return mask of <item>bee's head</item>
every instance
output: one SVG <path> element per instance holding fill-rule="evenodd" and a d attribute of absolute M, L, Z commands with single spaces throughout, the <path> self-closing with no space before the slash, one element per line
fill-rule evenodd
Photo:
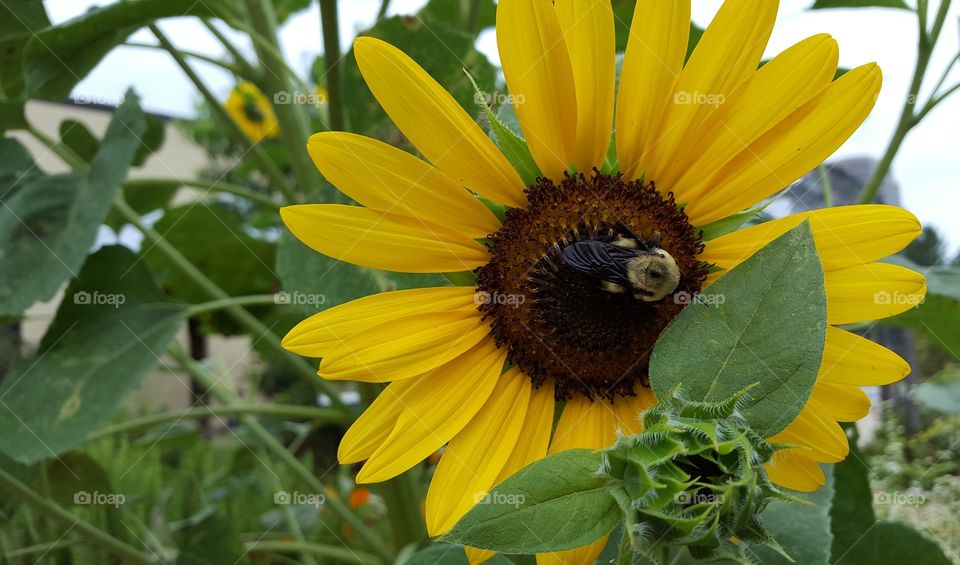
<path fill-rule="evenodd" d="M 681 272 L 674 258 L 665 250 L 658 248 L 654 248 L 652 253 L 639 256 L 631 262 L 627 270 L 627 276 L 635 290 L 635 294 L 641 301 L 652 302 L 658 301 L 673 293 L 680 284 Z"/>

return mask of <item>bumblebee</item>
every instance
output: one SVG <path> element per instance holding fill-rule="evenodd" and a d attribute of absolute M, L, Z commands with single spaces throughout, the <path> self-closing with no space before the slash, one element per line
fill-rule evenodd
<path fill-rule="evenodd" d="M 574 270 L 598 281 L 603 290 L 617 295 L 632 290 L 634 298 L 646 302 L 658 301 L 673 293 L 680 284 L 681 272 L 674 258 L 660 246 L 659 233 L 645 242 L 628 230 L 629 236 L 618 235 L 610 241 L 595 240 L 579 241 L 570 244 L 562 249 L 563 260 Z"/>

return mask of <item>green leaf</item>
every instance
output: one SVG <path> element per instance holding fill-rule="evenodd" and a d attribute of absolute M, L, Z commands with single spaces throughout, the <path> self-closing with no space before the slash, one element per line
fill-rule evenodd
<path fill-rule="evenodd" d="M 850 441 L 850 454 L 841 462 L 834 466 L 834 495 L 831 510 L 831 526 L 833 533 L 830 562 L 845 565 L 894 565 L 904 563 L 914 563 L 926 565 L 948 565 L 950 561 L 937 544 L 905 524 L 883 521 L 877 521 L 873 509 L 873 496 L 868 477 L 868 467 L 857 446 L 855 438 Z"/>
<path fill-rule="evenodd" d="M 63 300 L 35 356 L 16 364 L 0 386 L 0 430 L 0 450 L 17 460 L 30 463 L 52 457 L 77 446 L 91 433 L 109 421 L 127 393 L 137 388 L 142 378 L 156 363 L 182 325 L 185 311 L 181 306 L 160 303 L 164 298 L 144 266 L 130 250 L 119 246 L 105 247 L 91 256 L 77 278 L 66 289 Z"/>
<path fill-rule="evenodd" d="M 61 122 L 59 126 L 59 132 L 60 142 L 69 148 L 81 159 L 88 164 L 92 161 L 99 149 L 100 142 L 92 132 L 81 122 L 71 119 L 66 119 Z"/>
<path fill-rule="evenodd" d="M 160 209 L 168 207 L 173 198 L 183 184 L 174 180 L 164 180 L 160 179 L 151 181 L 138 179 L 134 184 L 126 183 L 123 189 L 124 199 L 131 208 L 141 215 Z M 112 209 L 105 220 L 105 224 L 116 230 L 120 229 L 127 222 L 121 214 Z"/>
<path fill-rule="evenodd" d="M 5 264 L 0 274 L 0 315 L 17 315 L 38 300 L 50 299 L 65 279 L 75 275 L 95 241 L 99 225 L 103 223 L 115 196 L 125 178 L 139 137 L 146 126 L 135 94 L 128 92 L 125 103 L 117 110 L 88 172 L 53 176 L 36 175 L 25 178 L 0 209 L 0 256 Z"/>
<path fill-rule="evenodd" d="M 21 102 L 12 102 L 0 101 L 0 134 L 7 130 L 18 129 L 25 129 L 27 124 L 24 112 L 24 104 Z"/>
<path fill-rule="evenodd" d="M 23 54 L 25 81 L 30 97 L 57 100 L 65 98 L 77 83 L 85 77 L 100 61 L 104 56 L 136 30 L 160 18 L 186 16 L 216 16 L 206 3 L 193 0 L 138 0 L 130 2 L 120 2 L 94 8 L 74 19 L 39 31 L 27 41 Z"/>
<path fill-rule="evenodd" d="M 945 414 L 960 415 L 960 372 L 956 369 L 946 369 L 944 372 L 916 386 L 914 390 L 914 395 L 922 404 L 931 409 Z"/>
<path fill-rule="evenodd" d="M 826 305 L 822 270 L 808 222 L 804 222 L 775 240 L 713 284 L 674 319 L 657 342 L 650 362 L 650 382 L 657 396 L 668 395 L 676 386 L 681 386 L 685 397 L 697 401 L 722 401 L 753 384 L 743 415 L 753 428 L 766 437 L 776 434 L 793 420 L 805 403 L 816 378 L 823 350 L 826 328 Z"/>
<path fill-rule="evenodd" d="M 36 1 L 0 2 L 0 100 L 15 101 L 24 99 L 23 57 L 24 45 L 36 33 L 50 25 L 43 2 Z"/>
<path fill-rule="evenodd" d="M 827 480 L 826 484 L 814 493 L 799 493 L 795 495 L 811 504 L 807 505 L 774 502 L 765 509 L 761 516 L 764 526 L 774 539 L 792 559 L 794 563 L 809 565 L 831 564 L 830 543 L 832 539 L 830 514 L 831 502 L 833 495 L 833 475 L 831 466 L 825 466 L 823 470 Z M 760 546 L 750 548 L 764 565 L 787 564 L 791 562 L 772 548 Z"/>
<path fill-rule="evenodd" d="M 912 329 L 927 336 L 930 342 L 939 346 L 956 358 L 960 360 L 960 266 L 938 267 L 928 267 L 920 266 L 901 255 L 890 257 L 887 261 L 923 273 L 927 283 L 927 294 L 922 303 L 894 317 L 878 321 L 883 325 Z"/>
<path fill-rule="evenodd" d="M 417 15 L 426 22 L 441 21 L 451 26 L 459 28 L 476 35 L 481 31 L 495 25 L 496 17 L 496 6 L 493 0 L 473 0 L 469 3 L 446 0 L 430 0 L 424 8 Z"/>
<path fill-rule="evenodd" d="M 602 464 L 600 454 L 591 450 L 577 449 L 562 452 L 533 463 L 497 485 L 487 497 L 488 503 L 479 502 L 440 540 L 508 553 L 535 553 L 569 549 L 586 545 L 609 533 L 623 518 L 615 499 L 608 490 L 609 479 L 596 473 Z"/>
<path fill-rule="evenodd" d="M 148 157 L 160 149 L 165 141 L 166 125 L 164 120 L 152 114 L 146 114 L 146 131 L 141 137 L 132 165 L 135 167 L 139 167 L 143 165 Z"/>
<path fill-rule="evenodd" d="M 816 0 L 811 8 L 814 10 L 820 9 L 843 8 L 865 8 L 870 7 L 893 8 L 908 10 L 912 10 L 908 4 L 903 0 Z"/>

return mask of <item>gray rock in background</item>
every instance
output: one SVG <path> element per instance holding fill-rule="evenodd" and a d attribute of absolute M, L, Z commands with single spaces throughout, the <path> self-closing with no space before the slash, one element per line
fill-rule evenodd
<path fill-rule="evenodd" d="M 834 206 L 854 204 L 863 186 L 867 181 L 878 163 L 876 159 L 869 157 L 854 157 L 839 160 L 824 165 L 832 186 L 833 202 Z M 778 217 L 824 207 L 822 172 L 820 167 L 800 179 L 787 194 L 768 208 L 769 213 Z M 886 204 L 901 205 L 899 185 L 889 173 L 878 192 L 877 202 Z"/>

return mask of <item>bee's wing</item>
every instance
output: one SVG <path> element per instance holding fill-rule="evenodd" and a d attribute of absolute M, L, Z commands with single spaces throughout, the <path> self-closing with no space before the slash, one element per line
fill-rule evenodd
<path fill-rule="evenodd" d="M 581 241 L 569 245 L 563 248 L 562 254 L 566 263 L 579 272 L 595 278 L 623 285 L 630 285 L 625 275 L 629 262 L 645 252 L 626 248 L 599 241 Z"/>

